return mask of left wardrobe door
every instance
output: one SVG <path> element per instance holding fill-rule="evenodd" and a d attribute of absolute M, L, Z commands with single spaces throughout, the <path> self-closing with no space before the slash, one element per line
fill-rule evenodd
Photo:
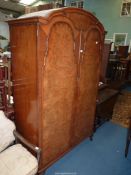
<path fill-rule="evenodd" d="M 45 165 L 54 160 L 61 155 L 70 148 L 70 139 L 72 127 L 72 120 L 74 100 L 76 85 L 76 81 L 77 67 L 76 60 L 74 52 L 74 36 L 73 31 L 70 25 L 66 23 L 62 22 L 56 22 L 52 27 L 49 34 L 48 45 L 47 53 L 44 59 L 45 64 L 44 66 L 43 77 L 43 129 L 44 127 L 43 134 L 43 148 L 44 152 L 43 154 L 44 160 L 44 165 Z"/>

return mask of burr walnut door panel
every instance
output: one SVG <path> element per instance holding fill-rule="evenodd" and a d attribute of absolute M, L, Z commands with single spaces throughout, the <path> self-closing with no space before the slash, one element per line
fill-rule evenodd
<path fill-rule="evenodd" d="M 62 154 L 70 148 L 71 125 L 72 121 L 73 108 L 74 102 L 74 98 L 76 86 L 76 81 L 77 67 L 75 54 L 74 49 L 74 37 L 72 28 L 68 24 L 63 22 L 58 23 L 54 24 L 50 32 L 50 36 L 49 36 L 47 53 L 46 53 L 44 61 L 45 65 L 44 64 L 43 87 L 43 95 L 44 99 L 43 104 L 43 148 L 44 165 L 45 165 L 52 161 L 56 159 Z"/>
<path fill-rule="evenodd" d="M 78 90 L 78 96 L 75 119 L 74 120 L 74 133 L 75 137 L 74 142 L 77 143 L 88 136 L 90 136 L 92 133 L 94 119 L 94 115 L 96 102 L 97 89 L 99 76 L 99 64 L 101 52 L 101 42 L 100 33 L 98 29 L 96 28 L 92 28 L 94 29 L 89 29 L 86 35 L 85 36 L 85 32 L 81 33 L 81 40 L 80 57 L 78 79 L 78 87 L 77 92 Z"/>

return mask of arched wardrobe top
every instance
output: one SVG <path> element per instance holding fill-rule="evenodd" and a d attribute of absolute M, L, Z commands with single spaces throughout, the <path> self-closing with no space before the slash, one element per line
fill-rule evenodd
<path fill-rule="evenodd" d="M 25 19 L 25 20 L 34 19 L 36 20 L 37 18 L 42 20 L 46 20 L 48 21 L 52 18 L 56 17 L 57 16 L 62 16 L 70 19 L 74 23 L 76 27 L 80 28 L 80 24 L 81 26 L 82 24 L 83 19 L 85 23 L 85 27 L 88 27 L 90 25 L 95 25 L 99 26 L 104 35 L 104 28 L 100 21 L 90 12 L 79 8 L 65 7 L 63 8 L 59 8 L 47 10 L 40 11 L 27 14 L 25 14 L 21 16 L 15 20 L 13 20 L 9 21 L 9 24 L 13 23 L 17 23 L 20 22 Z M 78 19 L 81 18 L 81 20 Z"/>

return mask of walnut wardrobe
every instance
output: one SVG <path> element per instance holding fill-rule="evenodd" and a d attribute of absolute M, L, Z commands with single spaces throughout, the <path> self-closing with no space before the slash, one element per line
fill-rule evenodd
<path fill-rule="evenodd" d="M 60 8 L 62 9 L 57 9 L 42 11 L 24 15 L 20 18 L 9 22 L 10 28 L 11 50 L 12 56 L 13 84 L 14 94 L 15 120 L 18 131 L 31 142 L 42 148 L 41 161 L 39 171 L 40 172 L 45 169 L 76 145 L 86 138 L 92 135 L 96 103 L 96 99 L 98 86 L 100 66 L 104 37 L 104 28 L 97 18 L 90 13 L 84 10 L 75 8 Z"/>

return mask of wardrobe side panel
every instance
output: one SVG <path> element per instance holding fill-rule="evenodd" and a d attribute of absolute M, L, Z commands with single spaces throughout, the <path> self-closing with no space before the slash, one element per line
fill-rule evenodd
<path fill-rule="evenodd" d="M 11 45 L 12 60 L 12 64 L 13 90 L 14 101 L 15 117 L 15 121 L 17 129 L 22 135 L 32 143 L 37 144 L 38 131 L 37 119 L 38 115 L 37 112 L 37 100 L 38 102 L 37 95 L 37 73 L 36 64 L 37 66 L 36 57 L 36 44 L 37 40 L 36 31 L 36 25 L 32 24 L 23 24 L 18 24 L 10 25 Z"/>

